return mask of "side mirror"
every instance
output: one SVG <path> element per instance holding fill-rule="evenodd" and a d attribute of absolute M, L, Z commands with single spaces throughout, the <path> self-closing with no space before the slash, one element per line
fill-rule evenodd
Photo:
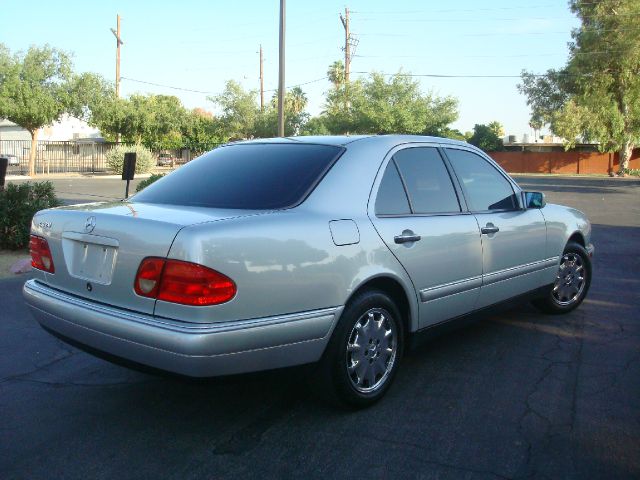
<path fill-rule="evenodd" d="M 534 208 L 539 209 L 544 208 L 546 204 L 544 193 L 540 192 L 525 192 L 525 204 L 528 209 Z"/>

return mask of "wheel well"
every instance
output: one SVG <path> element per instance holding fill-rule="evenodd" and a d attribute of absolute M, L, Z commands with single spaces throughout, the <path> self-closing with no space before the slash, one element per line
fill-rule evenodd
<path fill-rule="evenodd" d="M 571 236 L 568 241 L 569 242 L 574 242 L 579 244 L 583 247 L 586 247 L 585 242 L 583 235 L 579 232 L 574 232 Z"/>
<path fill-rule="evenodd" d="M 379 290 L 389 295 L 391 299 L 395 302 L 401 314 L 405 335 L 408 336 L 411 334 L 411 323 L 410 325 L 411 312 L 408 298 L 404 289 L 398 281 L 389 277 L 377 277 L 368 281 L 359 287 L 350 297 L 350 299 L 362 292 L 368 290 Z"/>

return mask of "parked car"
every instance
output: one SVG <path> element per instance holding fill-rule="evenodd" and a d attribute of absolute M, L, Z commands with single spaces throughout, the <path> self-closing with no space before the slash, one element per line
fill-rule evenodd
<path fill-rule="evenodd" d="M 169 153 L 161 153 L 158 155 L 157 164 L 159 166 L 171 166 L 175 164 L 176 160 L 174 156 Z"/>
<path fill-rule="evenodd" d="M 36 275 L 24 285 L 24 295 L 36 319 L 52 334 L 93 352 L 181 374 L 199 377 L 240 373 L 318 362 L 317 379 L 333 397 L 351 405 L 364 406 L 376 401 L 388 390 L 409 342 L 455 320 L 463 321 L 515 298 L 532 299 L 541 310 L 554 314 L 568 313 L 582 303 L 591 282 L 591 226 L 584 214 L 575 209 L 545 203 L 542 193 L 524 192 L 487 154 L 465 143 L 440 138 L 392 135 L 382 136 L 306 137 L 250 141 L 219 147 L 159 180 L 125 202 L 100 203 L 38 211 L 32 222 L 31 253 Z"/>
<path fill-rule="evenodd" d="M 19 166 L 19 160 L 17 156 L 13 154 L 0 154 L 0 158 L 7 158 L 8 160 L 8 166 Z"/>

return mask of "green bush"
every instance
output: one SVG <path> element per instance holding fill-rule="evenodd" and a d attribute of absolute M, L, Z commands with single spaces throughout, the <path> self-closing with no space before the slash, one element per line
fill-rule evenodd
<path fill-rule="evenodd" d="M 148 186 L 161 178 L 165 176 L 165 174 L 152 174 L 151 176 L 139 182 L 137 186 L 136 187 L 136 192 L 139 192 Z"/>
<path fill-rule="evenodd" d="M 40 210 L 55 207 L 61 204 L 56 197 L 53 186 L 49 181 L 32 183 L 28 182 L 19 184 L 9 183 L 5 191 L 0 191 L 0 248 L 9 249 L 17 249 L 26 248 L 29 243 L 30 228 L 33 215 Z"/>
<path fill-rule="evenodd" d="M 140 145 L 133 145 L 129 146 L 123 145 L 118 145 L 107 152 L 106 157 L 107 164 L 110 170 L 117 174 L 122 174 L 124 159 L 124 154 L 128 152 L 136 152 L 137 156 L 135 173 L 148 173 L 155 165 L 155 159 L 153 153 L 146 148 Z"/>

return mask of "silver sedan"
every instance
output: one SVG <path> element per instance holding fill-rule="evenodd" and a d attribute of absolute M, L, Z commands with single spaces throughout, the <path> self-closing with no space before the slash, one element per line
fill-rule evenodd
<path fill-rule="evenodd" d="M 591 281 L 591 227 L 583 212 L 546 203 L 541 193 L 524 191 L 489 157 L 469 144 L 440 138 L 396 135 L 391 136 L 300 137 L 241 142 L 220 147 L 173 172 L 126 201 L 65 207 L 38 212 L 32 222 L 31 253 L 36 275 L 24 285 L 24 295 L 36 319 L 53 334 L 96 354 L 190 376 L 226 375 L 317 362 L 317 380 L 329 395 L 349 405 L 366 406 L 381 398 L 392 383 L 405 350 L 415 339 L 438 332 L 443 325 L 470 319 L 516 298 L 533 300 L 540 309 L 553 314 L 567 313 L 582 303 Z"/>

